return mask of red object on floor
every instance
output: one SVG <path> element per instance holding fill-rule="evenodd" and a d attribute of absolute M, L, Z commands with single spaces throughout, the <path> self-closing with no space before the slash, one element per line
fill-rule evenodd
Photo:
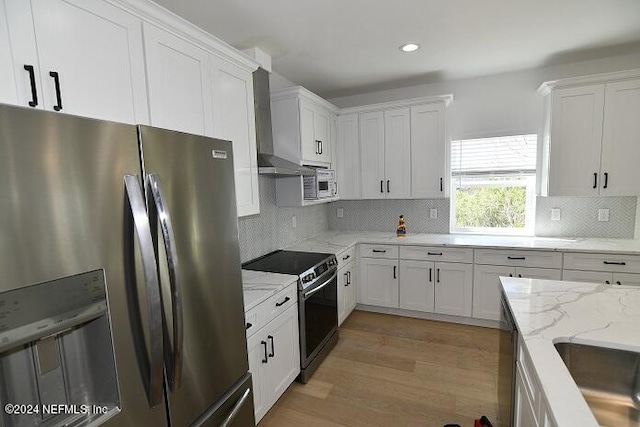
<path fill-rule="evenodd" d="M 474 422 L 474 427 L 483 427 L 482 423 L 481 422 L 481 421 L 476 419 Z"/>

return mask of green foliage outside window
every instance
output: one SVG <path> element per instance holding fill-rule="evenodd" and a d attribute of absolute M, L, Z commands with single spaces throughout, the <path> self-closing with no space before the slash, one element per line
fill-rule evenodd
<path fill-rule="evenodd" d="M 456 190 L 456 219 L 457 227 L 481 227 L 494 228 L 498 227 L 511 228 L 525 228 L 526 187 L 516 186 L 518 187 L 484 187 L 460 188 Z"/>

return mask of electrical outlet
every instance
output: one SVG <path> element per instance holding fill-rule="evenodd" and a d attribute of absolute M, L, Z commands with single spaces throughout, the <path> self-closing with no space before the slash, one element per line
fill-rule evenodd
<path fill-rule="evenodd" d="M 343 218 L 344 216 L 344 209 L 342 208 L 337 208 L 337 217 L 339 218 Z"/>
<path fill-rule="evenodd" d="M 430 216 L 430 219 L 437 219 L 438 217 L 438 212 L 437 208 L 431 208 L 429 212 Z"/>
<path fill-rule="evenodd" d="M 292 228 L 294 228 L 294 230 L 297 226 L 297 219 L 296 215 L 293 215 L 292 218 Z"/>
<path fill-rule="evenodd" d="M 552 208 L 551 211 L 551 221 L 560 221 L 561 219 L 561 209 L 559 208 Z"/>
<path fill-rule="evenodd" d="M 598 209 L 598 221 L 601 222 L 607 222 L 609 221 L 610 211 L 609 209 Z"/>

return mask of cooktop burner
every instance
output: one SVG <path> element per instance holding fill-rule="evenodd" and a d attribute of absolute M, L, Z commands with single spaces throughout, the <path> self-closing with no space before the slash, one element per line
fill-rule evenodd
<path fill-rule="evenodd" d="M 300 275 L 317 265 L 333 256 L 333 254 L 279 250 L 263 256 L 254 260 L 247 262 L 241 266 L 245 269 L 295 275 Z"/>

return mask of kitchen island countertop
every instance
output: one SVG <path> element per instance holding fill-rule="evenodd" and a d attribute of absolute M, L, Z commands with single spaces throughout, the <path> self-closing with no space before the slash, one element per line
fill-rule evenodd
<path fill-rule="evenodd" d="M 524 345 L 531 358 L 532 364 L 540 382 L 541 391 L 546 398 L 549 410 L 559 427 L 567 426 L 598 427 L 597 422 L 553 344 L 560 342 L 568 342 L 640 352 L 640 287 L 623 286 L 501 277 L 502 287 Z"/>

